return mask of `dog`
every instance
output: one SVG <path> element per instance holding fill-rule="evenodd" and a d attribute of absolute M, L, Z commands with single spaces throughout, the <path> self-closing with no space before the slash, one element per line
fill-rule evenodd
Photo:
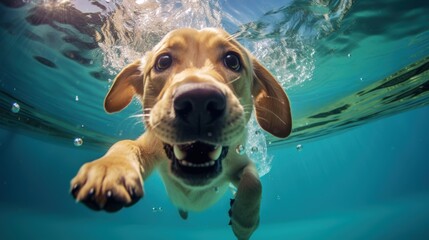
<path fill-rule="evenodd" d="M 188 211 L 202 211 L 217 202 L 227 190 L 231 182 L 238 189 L 230 205 L 230 224 L 237 239 L 248 239 L 258 226 L 262 187 L 256 168 L 246 155 L 236 151 L 237 146 L 244 146 L 246 142 L 246 125 L 254 109 L 257 120 L 262 129 L 279 138 L 285 138 L 290 134 L 292 126 L 289 100 L 281 86 L 269 72 L 241 45 L 230 35 L 222 29 L 207 28 L 200 30 L 185 28 L 175 30 L 167 34 L 157 45 L 142 58 L 125 67 L 116 77 L 104 101 L 104 108 L 109 113 L 118 112 L 127 106 L 135 96 L 140 98 L 143 108 L 143 119 L 146 130 L 137 140 L 125 140 L 117 142 L 100 159 L 84 164 L 71 182 L 71 193 L 75 199 L 92 209 L 114 212 L 134 204 L 144 195 L 143 184 L 154 170 L 158 170 L 165 186 L 168 195 L 173 204 L 178 208 L 180 216 L 185 220 L 188 216 Z"/>

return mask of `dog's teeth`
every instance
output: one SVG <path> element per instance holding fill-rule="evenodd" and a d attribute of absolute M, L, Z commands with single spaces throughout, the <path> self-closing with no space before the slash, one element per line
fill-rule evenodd
<path fill-rule="evenodd" d="M 174 145 L 173 150 L 175 157 L 179 160 L 183 160 L 186 156 L 186 152 L 182 151 L 179 147 L 178 145 Z"/>
<path fill-rule="evenodd" d="M 216 146 L 215 150 L 214 150 L 207 155 L 211 158 L 209 159 L 216 160 L 220 157 L 222 151 L 222 147 L 220 146 Z"/>
<path fill-rule="evenodd" d="M 179 161 L 181 165 L 186 166 L 188 166 L 189 163 L 190 165 L 190 163 L 184 160 L 180 160 L 182 161 Z"/>
<path fill-rule="evenodd" d="M 214 166 L 216 162 L 215 160 L 209 161 L 211 162 L 199 163 L 195 163 L 189 162 L 185 160 L 179 160 L 180 165 L 188 167 L 207 167 Z"/>

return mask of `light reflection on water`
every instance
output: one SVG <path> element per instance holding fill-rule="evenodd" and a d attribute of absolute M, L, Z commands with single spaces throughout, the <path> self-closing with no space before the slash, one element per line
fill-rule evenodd
<path fill-rule="evenodd" d="M 131 0 L 125 0 L 118 8 L 108 14 L 105 25 L 98 33 L 100 37 L 99 45 L 103 52 L 104 58 L 104 67 L 110 68 L 112 76 L 127 64 L 142 57 L 142 54 L 150 49 L 169 31 L 182 27 L 191 27 L 199 29 L 206 27 L 223 27 L 232 34 L 272 71 L 286 89 L 303 83 L 311 79 L 314 68 L 314 55 L 315 51 L 312 45 L 316 39 L 333 31 L 335 26 L 347 12 L 351 5 L 351 1 L 345 0 L 328 5 L 317 1 L 311 3 L 304 1 L 294 2 L 292 7 L 290 2 L 266 12 L 257 12 L 245 19 L 249 21 L 240 20 L 247 11 L 238 11 L 241 6 L 231 6 L 221 1 L 196 1 L 188 0 L 169 2 L 144 1 L 137 3 Z"/>

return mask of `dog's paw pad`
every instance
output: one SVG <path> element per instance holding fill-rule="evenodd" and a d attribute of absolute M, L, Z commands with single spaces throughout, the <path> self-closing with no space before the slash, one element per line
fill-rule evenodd
<path fill-rule="evenodd" d="M 231 198 L 230 201 L 230 207 L 231 207 L 228 212 L 229 217 L 232 217 L 232 207 L 235 201 L 235 199 Z M 230 220 L 229 225 L 231 225 L 231 221 Z"/>
<path fill-rule="evenodd" d="M 142 198 L 143 194 L 142 190 L 139 188 L 135 189 L 137 188 L 133 187 L 130 186 L 128 187 L 127 188 L 128 193 L 131 198 L 132 201 L 131 201 L 130 205 L 132 205 L 136 202 L 141 198 Z"/>
<path fill-rule="evenodd" d="M 80 197 L 81 198 L 76 198 L 77 202 L 80 202 L 84 204 L 89 208 L 93 210 L 97 211 L 101 210 L 101 208 L 99 204 L 95 201 L 95 192 L 96 192 L 94 188 L 91 188 L 87 193 L 87 194 Z"/>
<path fill-rule="evenodd" d="M 230 218 L 232 217 L 232 207 L 235 201 L 235 199 L 230 199 L 230 207 L 231 207 L 228 212 L 228 214 Z M 231 219 L 230 219 L 229 223 L 227 224 L 231 226 L 232 224 L 232 223 Z"/>
<path fill-rule="evenodd" d="M 105 210 L 108 212 L 114 212 L 118 211 L 124 207 L 124 200 L 120 197 L 115 194 L 114 193 L 112 190 L 108 190 L 105 194 L 106 194 L 106 202 L 103 208 Z"/>
<path fill-rule="evenodd" d="M 188 216 L 188 211 L 187 211 L 180 209 L 179 210 L 179 214 L 183 220 L 187 220 Z"/>
<path fill-rule="evenodd" d="M 71 194 L 75 199 L 79 191 L 81 186 L 80 185 L 76 183 L 75 185 L 74 183 L 70 191 Z"/>
<path fill-rule="evenodd" d="M 95 195 L 95 189 L 93 188 L 91 188 L 88 193 L 88 196 L 92 196 Z"/>
<path fill-rule="evenodd" d="M 108 190 L 106 194 L 107 198 L 111 198 L 113 193 L 112 192 L 110 189 L 109 192 Z"/>
<path fill-rule="evenodd" d="M 121 208 L 130 206 L 137 202 L 143 195 L 143 186 L 141 176 L 133 167 L 123 162 L 115 161 L 100 160 L 86 164 L 81 168 L 76 176 L 72 181 L 70 190 L 71 194 L 76 200 L 76 201 L 84 204 L 91 209 L 96 210 L 104 210 L 108 212 L 115 212 L 121 209 Z"/>

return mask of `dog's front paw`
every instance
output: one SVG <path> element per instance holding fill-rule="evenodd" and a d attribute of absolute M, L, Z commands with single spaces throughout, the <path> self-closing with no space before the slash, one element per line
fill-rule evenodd
<path fill-rule="evenodd" d="M 230 220 L 229 224 L 232 228 L 234 233 L 239 240 L 245 240 L 249 239 L 253 232 L 255 231 L 259 224 L 259 208 L 258 206 L 257 211 L 253 211 L 247 212 L 247 209 L 243 209 L 240 205 L 236 203 L 235 199 L 231 199 L 230 203 L 231 207 L 229 211 Z"/>
<path fill-rule="evenodd" d="M 76 176 L 71 182 L 71 193 L 76 200 L 83 203 L 90 208 L 94 210 L 104 210 L 110 212 L 114 212 L 119 210 L 123 207 L 127 207 L 132 205 L 138 201 L 143 195 L 143 184 L 141 175 L 139 171 L 136 167 L 133 167 L 130 161 L 105 157 L 100 159 L 83 165 Z"/>
<path fill-rule="evenodd" d="M 244 169 L 235 195 L 235 199 L 232 199 L 230 203 L 231 207 L 229 213 L 231 220 L 231 224 L 230 224 L 235 235 L 239 240 L 246 240 L 250 238 L 251 234 L 255 231 L 259 224 L 259 214 L 262 190 L 262 186 L 258 176 L 256 170 L 253 165 L 250 165 Z"/>

